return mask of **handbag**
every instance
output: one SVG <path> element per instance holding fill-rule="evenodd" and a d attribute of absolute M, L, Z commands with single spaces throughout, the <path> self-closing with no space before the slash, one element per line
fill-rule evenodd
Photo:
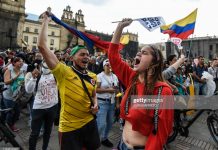
<path fill-rule="evenodd" d="M 25 89 L 24 83 L 23 83 L 16 89 L 17 90 L 13 92 L 13 96 L 12 96 L 14 101 L 20 103 L 21 103 L 22 106 L 26 105 L 30 100 L 33 95 L 32 93 L 27 93 Z"/>

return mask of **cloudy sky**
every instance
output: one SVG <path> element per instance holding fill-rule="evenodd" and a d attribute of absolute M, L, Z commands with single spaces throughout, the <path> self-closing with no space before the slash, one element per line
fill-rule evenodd
<path fill-rule="evenodd" d="M 169 24 L 186 16 L 190 13 L 196 8 L 198 8 L 197 22 L 196 23 L 194 36 L 198 37 L 205 36 L 209 35 L 210 36 L 218 35 L 218 16 L 217 18 L 218 11 L 217 7 L 218 1 L 216 0 L 26 0 L 26 12 L 31 13 L 38 15 L 45 11 L 49 5 L 52 9 L 52 12 L 58 17 L 60 18 L 63 12 L 63 10 L 67 5 L 71 5 L 71 9 L 74 13 L 81 9 L 84 15 L 84 19 L 86 27 L 86 29 L 90 29 L 92 30 L 111 34 L 115 29 L 117 24 L 110 22 L 120 20 L 123 18 L 138 18 L 149 17 L 162 16 L 167 24 Z M 131 25 L 124 30 L 134 33 L 138 33 L 140 43 L 145 43 L 164 42 L 168 39 L 168 35 L 161 34 L 159 29 L 152 32 L 150 32 L 146 29 L 138 22 L 134 21 Z"/>

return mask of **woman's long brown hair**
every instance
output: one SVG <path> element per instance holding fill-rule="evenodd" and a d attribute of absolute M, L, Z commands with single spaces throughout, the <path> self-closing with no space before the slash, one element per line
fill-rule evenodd
<path fill-rule="evenodd" d="M 148 69 L 145 70 L 144 75 L 144 86 L 145 84 L 144 93 L 142 94 L 147 95 L 153 95 L 153 92 L 155 84 L 158 81 L 164 81 L 162 74 L 163 68 L 163 56 L 161 52 L 155 47 L 151 45 L 148 45 L 148 47 L 152 50 L 151 53 L 153 57 L 152 63 L 153 61 L 154 63 L 150 65 Z M 139 73 L 137 73 L 133 78 L 131 82 L 131 86 L 129 91 L 128 93 L 128 97 L 130 97 L 132 95 L 137 95 L 136 85 L 138 80 Z M 148 71 L 149 69 L 153 69 L 153 72 L 151 81 L 148 82 L 148 78 L 147 80 L 148 75 Z"/>

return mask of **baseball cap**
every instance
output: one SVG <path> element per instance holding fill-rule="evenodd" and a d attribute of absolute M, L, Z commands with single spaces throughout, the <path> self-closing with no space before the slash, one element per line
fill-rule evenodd
<path fill-rule="evenodd" d="M 107 59 L 103 61 L 103 67 L 108 64 L 110 64 L 108 59 Z"/>

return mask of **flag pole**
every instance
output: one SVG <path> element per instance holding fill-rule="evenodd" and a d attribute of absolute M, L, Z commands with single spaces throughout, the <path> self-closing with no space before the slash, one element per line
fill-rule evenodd
<path fill-rule="evenodd" d="M 110 22 L 113 23 L 118 23 L 123 21 L 112 21 L 114 22 Z M 137 19 L 131 19 L 134 21 L 139 20 Z"/>
<path fill-rule="evenodd" d="M 114 21 L 110 23 L 117 23 L 122 22 L 122 20 L 120 21 Z M 133 19 L 131 20 L 136 21 L 140 19 L 145 19 L 143 18 L 136 18 L 138 19 Z M 146 17 L 149 18 L 157 18 L 156 17 Z M 161 17 L 162 18 L 161 16 L 157 16 L 158 19 L 159 18 Z M 164 20 L 163 19 L 163 21 L 164 21 Z M 165 22 L 164 23 L 165 25 Z"/>
<path fill-rule="evenodd" d="M 192 46 L 193 37 L 193 33 L 192 35 L 192 39 L 191 37 L 190 45 L 188 53 L 188 60 L 190 60 L 190 54 Z"/>

